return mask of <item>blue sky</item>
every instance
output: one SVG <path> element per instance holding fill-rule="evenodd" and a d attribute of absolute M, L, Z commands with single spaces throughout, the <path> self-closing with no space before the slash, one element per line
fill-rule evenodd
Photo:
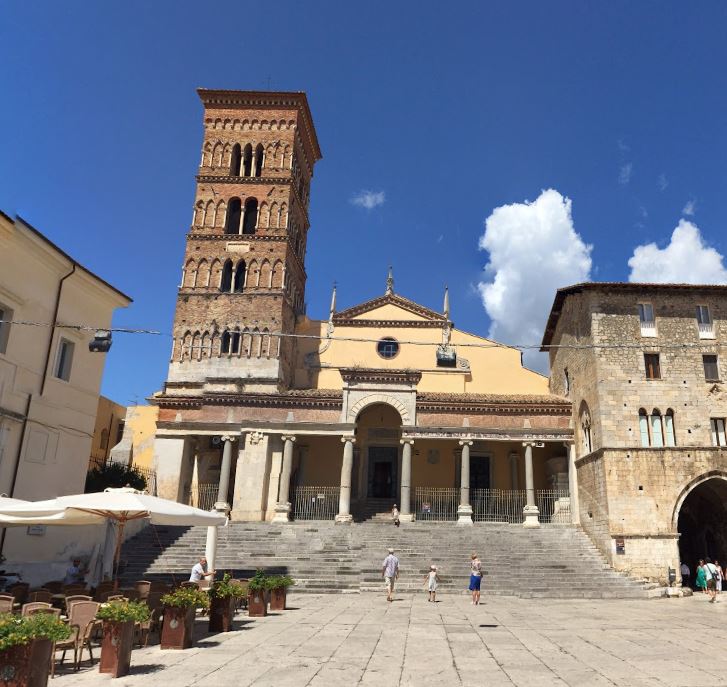
<path fill-rule="evenodd" d="M 115 325 L 170 330 L 201 145 L 201 107 L 195 87 L 307 91 L 324 157 L 316 169 L 311 198 L 307 300 L 310 317 L 325 317 L 333 280 L 338 282 L 341 309 L 384 292 L 387 264 L 394 265 L 397 292 L 439 309 L 445 282 L 450 286 L 453 319 L 458 327 L 520 343 L 537 343 L 556 286 L 583 275 L 600 280 L 627 280 L 636 246 L 657 243 L 637 260 L 640 277 L 716 282 L 726 277 L 721 257 L 727 250 L 725 234 L 727 85 L 727 4 L 664 2 L 365 2 L 79 2 L 5 2 L 0 10 L 0 126 L 4 133 L 0 167 L 0 209 L 22 215 L 81 262 L 136 299 L 115 317 Z M 141 402 L 163 383 L 170 346 L 169 338 L 118 334 L 108 357 L 103 392 L 120 403 Z M 384 193 L 384 203 L 368 210 L 350 201 L 363 190 Z M 690 222 L 678 246 L 665 253 L 680 219 Z M 489 240 L 493 255 L 479 248 L 488 217 Z M 539 271 L 558 254 L 569 266 Z M 488 284 L 498 283 L 501 291 L 483 304 Z M 661 260 L 662 270 L 653 275 L 650 265 Z M 669 273 L 676 263 L 691 273 Z M 706 260 L 683 259 L 694 251 Z M 529 327 L 507 326 L 524 319 Z"/>

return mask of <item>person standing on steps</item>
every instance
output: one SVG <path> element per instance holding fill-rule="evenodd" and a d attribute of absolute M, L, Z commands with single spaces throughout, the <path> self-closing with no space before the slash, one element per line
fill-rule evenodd
<path fill-rule="evenodd" d="M 382 577 L 385 579 L 387 591 L 387 601 L 392 603 L 395 582 L 399 575 L 399 560 L 394 554 L 394 549 L 389 547 L 387 557 L 384 559 L 382 569 Z"/>
<path fill-rule="evenodd" d="M 394 505 L 391 512 L 392 520 L 395 526 L 398 527 L 400 526 L 399 510 L 397 504 L 394 504 Z"/>
<path fill-rule="evenodd" d="M 436 603 L 436 591 L 440 580 L 437 571 L 437 565 L 431 565 L 430 570 L 428 574 L 425 578 L 425 582 L 427 585 L 429 597 L 427 601 Z"/>
<path fill-rule="evenodd" d="M 479 605 L 480 601 L 480 595 L 482 572 L 482 566 L 477 553 L 473 552 L 471 555 L 471 564 L 469 590 L 472 592 L 472 605 Z"/>

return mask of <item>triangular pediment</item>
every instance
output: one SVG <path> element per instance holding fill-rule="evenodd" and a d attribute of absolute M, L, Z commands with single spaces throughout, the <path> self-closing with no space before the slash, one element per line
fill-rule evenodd
<path fill-rule="evenodd" d="M 441 326 L 447 322 L 445 316 L 399 295 L 391 293 L 370 300 L 334 314 L 334 324 L 354 324 L 360 326 L 368 324 L 375 326 L 383 322 L 394 322 L 404 324 L 420 325 L 425 324 Z"/>

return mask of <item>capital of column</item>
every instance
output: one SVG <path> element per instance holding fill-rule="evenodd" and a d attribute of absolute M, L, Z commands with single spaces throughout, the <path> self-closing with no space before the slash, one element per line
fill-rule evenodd
<path fill-rule="evenodd" d="M 349 442 L 353 444 L 356 442 L 356 438 L 352 435 L 344 435 L 342 436 L 341 437 L 341 442 L 344 443 Z"/>
<path fill-rule="evenodd" d="M 290 442 L 295 442 L 297 438 L 295 435 L 281 435 L 281 438 L 283 442 L 292 441 Z"/>
<path fill-rule="evenodd" d="M 414 444 L 414 439 L 407 438 L 403 438 L 401 439 L 400 440 L 400 444 L 403 445 L 407 444 L 412 445 Z"/>
<path fill-rule="evenodd" d="M 537 442 L 533 441 L 527 441 L 522 443 L 522 446 L 526 448 L 528 447 L 533 448 L 535 448 Z"/>
<path fill-rule="evenodd" d="M 459 440 L 458 443 L 461 446 L 472 446 L 473 444 L 473 440 L 467 439 L 462 439 L 464 440 Z"/>
<path fill-rule="evenodd" d="M 223 442 L 228 442 L 232 443 L 236 441 L 236 438 L 232 436 L 226 435 L 224 435 L 219 439 Z"/>

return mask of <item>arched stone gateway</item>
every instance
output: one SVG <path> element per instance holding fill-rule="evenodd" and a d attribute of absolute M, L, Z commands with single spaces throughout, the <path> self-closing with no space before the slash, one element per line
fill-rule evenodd
<path fill-rule="evenodd" d="M 673 515 L 673 524 L 679 535 L 679 549 L 680 557 L 693 571 L 700 558 L 718 559 L 723 566 L 727 560 L 727 473 L 720 471 L 712 471 L 693 480 L 681 493 L 676 503 Z"/>
<path fill-rule="evenodd" d="M 381 404 L 393 407 L 399 413 L 402 425 L 409 425 L 411 422 L 409 411 L 404 404 L 392 395 L 384 393 L 373 393 L 359 400 L 351 406 L 348 412 L 348 422 L 355 422 L 360 414 L 367 408 L 374 405 Z"/>

